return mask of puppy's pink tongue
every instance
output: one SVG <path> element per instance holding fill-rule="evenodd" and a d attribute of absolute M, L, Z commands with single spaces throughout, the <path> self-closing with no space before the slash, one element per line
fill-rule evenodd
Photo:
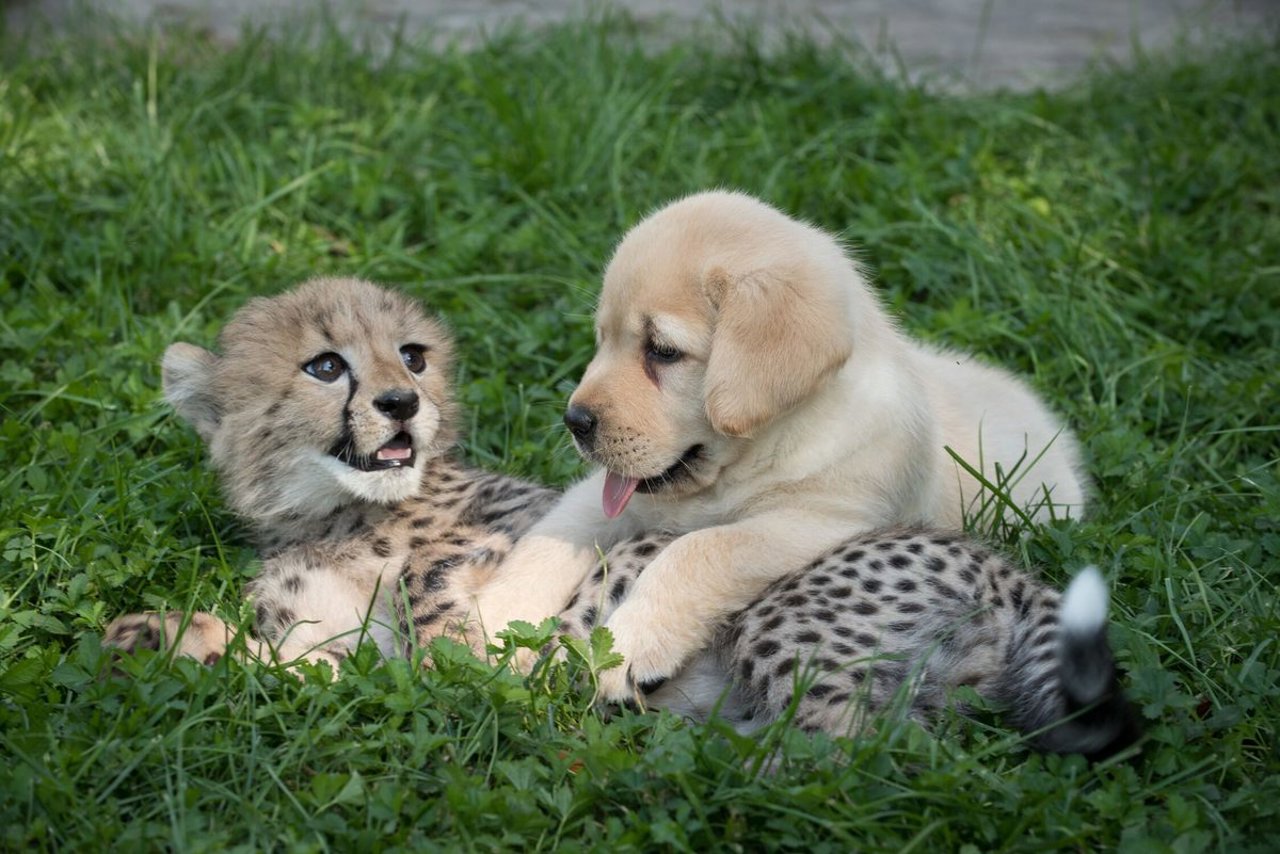
<path fill-rule="evenodd" d="M 606 516 L 611 519 L 617 517 L 624 509 L 638 486 L 639 480 L 635 478 L 625 477 L 608 471 L 603 490 L 603 509 Z"/>

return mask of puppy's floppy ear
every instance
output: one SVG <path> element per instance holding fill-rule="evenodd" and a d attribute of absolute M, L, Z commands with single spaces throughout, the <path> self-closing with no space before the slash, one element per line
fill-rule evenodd
<path fill-rule="evenodd" d="M 706 376 L 705 407 L 713 428 L 725 435 L 741 437 L 786 412 L 808 397 L 822 380 L 843 365 L 853 351 L 845 298 L 828 282 L 805 281 L 806 276 L 761 269 L 737 277 L 716 266 L 704 278 L 704 291 L 717 312 Z"/>
<path fill-rule="evenodd" d="M 188 422 L 204 440 L 209 441 L 221 422 L 221 407 L 212 387 L 214 370 L 219 358 L 214 353 L 190 344 L 176 342 L 166 350 L 162 362 L 162 383 L 165 397 L 181 418 Z"/>

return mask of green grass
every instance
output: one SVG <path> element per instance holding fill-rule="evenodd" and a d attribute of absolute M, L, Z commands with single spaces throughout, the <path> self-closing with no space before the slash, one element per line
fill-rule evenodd
<path fill-rule="evenodd" d="M 274 43 L 252 35 L 229 51 L 180 34 L 160 41 L 128 33 L 37 54 L 0 42 L 0 847 L 367 848 L 739 848 L 1185 851 L 1268 849 L 1280 831 L 1280 627 L 1276 591 L 1280 542 L 1280 51 L 1267 42 L 1096 77 L 1062 94 L 935 96 L 879 77 L 840 53 L 797 42 L 765 55 L 745 40 L 713 55 L 692 42 L 646 51 L 623 21 L 497 39 L 473 52 L 428 53 L 402 45 L 384 62 L 317 28 Z M 401 285 L 444 315 L 459 336 L 465 451 L 475 462 L 561 484 L 579 469 L 557 428 L 560 406 L 591 351 L 589 311 L 612 241 L 656 204 L 712 185 L 743 188 L 847 237 L 876 272 L 887 301 L 920 337 L 969 348 L 1027 374 L 1080 431 L 1098 492 L 1088 521 L 1006 534 L 1008 547 L 1055 582 L 1092 560 L 1116 582 L 1113 640 L 1149 729 L 1142 763 L 1088 768 L 1080 759 L 1032 755 L 996 718 L 948 722 L 933 736 L 890 720 L 856 743 L 772 731 L 762 742 L 656 715 L 601 718 L 562 671 L 526 682 L 444 649 L 432 673 L 357 655 L 336 684 L 227 662 L 211 669 L 148 655 L 122 665 L 128 679 L 106 679 L 98 635 L 112 615 L 143 608 L 198 607 L 234 614 L 254 556 L 221 499 L 196 438 L 159 402 L 158 356 L 175 339 L 206 343 L 240 303 L 318 273 L 352 274 Z"/>

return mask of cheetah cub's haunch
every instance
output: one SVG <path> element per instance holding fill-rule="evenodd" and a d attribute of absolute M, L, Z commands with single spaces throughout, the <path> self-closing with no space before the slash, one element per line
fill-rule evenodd
<path fill-rule="evenodd" d="M 910 716 L 925 723 L 947 703 L 949 690 L 965 685 L 1007 710 L 1010 719 L 1039 749 L 1102 758 L 1133 744 L 1139 733 L 1137 718 L 1119 687 L 1107 638 L 1108 592 L 1096 568 L 1080 572 L 1063 596 L 961 534 L 914 531 L 873 533 L 848 540 L 805 567 L 775 582 L 757 601 L 728 620 L 705 651 L 645 698 L 647 703 L 703 720 L 715 709 L 747 732 L 794 712 L 795 725 L 836 735 L 856 734 L 873 715 L 903 701 Z M 614 549 L 608 573 L 596 573 L 561 618 L 564 630 L 578 633 L 605 619 L 651 560 L 658 543 L 641 540 Z"/>
<path fill-rule="evenodd" d="M 412 632 L 419 641 L 441 633 L 466 614 L 461 606 L 525 529 L 550 506 L 554 492 L 516 479 L 466 468 L 452 456 L 454 409 L 451 393 L 452 345 L 448 333 L 411 299 L 360 280 L 316 279 L 273 298 L 252 300 L 220 333 L 220 355 L 189 344 L 172 344 L 163 358 L 164 395 L 205 440 L 232 508 L 250 524 L 263 561 L 262 572 L 245 590 L 254 603 L 257 640 L 248 644 L 249 654 L 264 658 L 326 660 L 335 666 L 367 631 L 386 653 L 400 652 Z M 184 628 L 181 613 L 126 615 L 107 628 L 106 643 L 127 649 L 176 643 L 179 652 L 209 662 L 222 656 L 230 639 L 228 625 L 209 614 L 195 614 Z M 412 612 L 412 630 L 400 630 L 410 622 L 399 612 L 406 601 Z"/>

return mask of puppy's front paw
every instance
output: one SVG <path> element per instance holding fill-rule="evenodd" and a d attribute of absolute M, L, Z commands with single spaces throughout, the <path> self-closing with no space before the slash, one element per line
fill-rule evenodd
<path fill-rule="evenodd" d="M 602 702 L 624 705 L 641 711 L 647 707 L 647 695 L 657 690 L 668 680 L 664 676 L 641 682 L 637 682 L 632 668 L 624 664 L 618 667 L 598 673 L 597 678 L 598 693 L 596 698 Z"/>
<path fill-rule="evenodd" d="M 626 705 L 636 708 L 643 708 L 643 696 L 636 685 L 629 665 L 625 663 L 597 674 L 597 702 Z"/>
<path fill-rule="evenodd" d="M 103 644 L 131 654 L 141 649 L 173 649 L 179 654 L 194 658 L 208 665 L 214 664 L 225 654 L 229 637 L 229 629 L 223 621 L 209 614 L 201 613 L 192 614 L 184 626 L 184 614 L 176 610 L 162 614 L 156 612 L 126 615 L 113 620 L 104 634 Z"/>
<path fill-rule="evenodd" d="M 682 659 L 674 648 L 655 639 L 662 635 L 651 626 L 649 630 L 633 631 L 631 614 L 624 605 L 617 610 L 605 626 L 613 633 L 613 651 L 622 655 L 624 659 L 622 666 L 598 673 L 598 696 L 603 702 L 632 704 L 643 708 L 645 694 L 654 691 L 679 669 Z"/>

